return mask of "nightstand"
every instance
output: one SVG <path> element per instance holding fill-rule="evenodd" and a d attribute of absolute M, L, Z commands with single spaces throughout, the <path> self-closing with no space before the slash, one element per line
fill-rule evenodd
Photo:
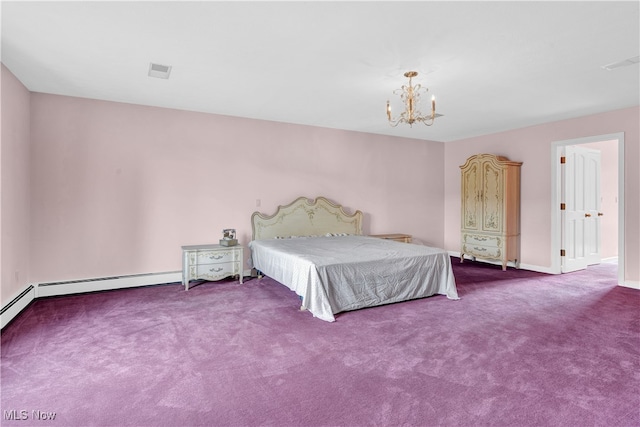
<path fill-rule="evenodd" d="M 218 244 L 207 244 L 201 245 L 182 246 L 182 265 L 183 269 L 182 274 L 182 283 L 188 291 L 190 280 L 202 279 L 210 281 L 215 281 L 232 276 L 237 276 L 241 285 L 243 282 L 243 272 L 242 268 L 244 248 L 240 245 L 232 246 L 222 246 Z"/>
<path fill-rule="evenodd" d="M 412 236 L 407 234 L 396 233 L 394 234 L 385 234 L 371 235 L 371 237 L 374 237 L 388 240 L 392 240 L 404 243 L 411 243 L 412 239 Z"/>

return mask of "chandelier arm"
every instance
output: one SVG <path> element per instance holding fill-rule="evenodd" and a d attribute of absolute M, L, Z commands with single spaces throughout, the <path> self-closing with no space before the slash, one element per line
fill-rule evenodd
<path fill-rule="evenodd" d="M 394 123 L 395 122 L 391 122 L 389 123 L 391 127 L 397 127 L 400 122 L 401 121 L 397 121 Z"/>
<path fill-rule="evenodd" d="M 429 116 L 427 117 L 420 117 L 420 118 L 416 120 L 419 121 L 426 125 L 426 126 L 430 126 L 434 124 L 435 118 L 434 116 Z"/>

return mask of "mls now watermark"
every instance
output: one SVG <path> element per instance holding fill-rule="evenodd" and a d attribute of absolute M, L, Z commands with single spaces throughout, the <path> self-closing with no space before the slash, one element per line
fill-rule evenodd
<path fill-rule="evenodd" d="M 56 414 L 55 412 L 48 411 L 34 410 L 30 411 L 26 410 L 17 410 L 3 410 L 3 416 L 4 420 L 26 421 L 27 420 L 46 421 L 50 421 L 55 420 Z"/>

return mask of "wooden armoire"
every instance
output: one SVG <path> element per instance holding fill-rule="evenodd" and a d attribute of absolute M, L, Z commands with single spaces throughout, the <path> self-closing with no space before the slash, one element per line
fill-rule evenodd
<path fill-rule="evenodd" d="M 461 263 L 466 255 L 473 258 L 502 261 L 502 270 L 506 270 L 509 260 L 518 268 L 520 257 L 520 172 L 522 163 L 511 161 L 504 157 L 488 154 L 480 154 L 469 157 L 461 169 Z"/>

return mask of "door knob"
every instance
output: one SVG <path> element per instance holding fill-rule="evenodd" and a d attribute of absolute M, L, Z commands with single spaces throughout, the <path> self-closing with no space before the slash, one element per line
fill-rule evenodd
<path fill-rule="evenodd" d="M 598 216 L 603 216 L 604 215 L 601 211 L 600 213 L 599 211 Z"/>
<path fill-rule="evenodd" d="M 585 217 L 591 217 L 591 214 L 589 213 L 585 213 Z"/>

